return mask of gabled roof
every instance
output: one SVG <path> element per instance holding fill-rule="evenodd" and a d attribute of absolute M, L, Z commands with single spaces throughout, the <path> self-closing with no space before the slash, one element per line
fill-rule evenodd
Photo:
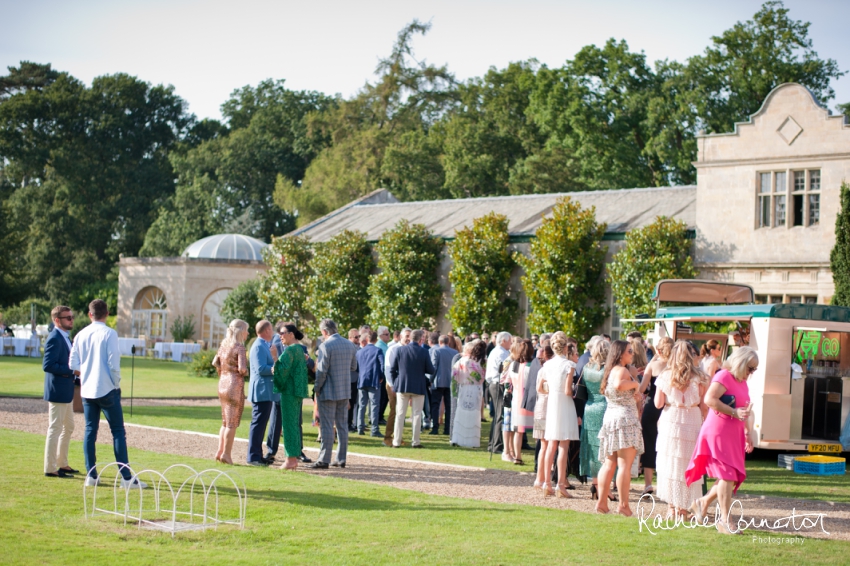
<path fill-rule="evenodd" d="M 313 241 L 326 241 L 345 229 L 366 232 L 368 241 L 377 241 L 385 231 L 392 228 L 401 219 L 423 224 L 437 236 L 449 239 L 455 237 L 455 231 L 471 225 L 473 220 L 492 211 L 505 215 L 509 221 L 509 233 L 513 239 L 533 236 L 545 216 L 549 215 L 558 198 L 567 196 L 579 202 L 583 208 L 595 207 L 597 222 L 607 223 L 607 234 L 616 239 L 632 229 L 643 227 L 662 215 L 684 221 L 690 230 L 696 226 L 696 186 L 645 188 L 531 195 L 509 196 L 406 202 L 390 202 L 396 199 L 386 190 L 377 191 L 345 206 L 291 233 L 295 235 L 306 235 Z M 377 200 L 385 201 L 374 205 Z"/>

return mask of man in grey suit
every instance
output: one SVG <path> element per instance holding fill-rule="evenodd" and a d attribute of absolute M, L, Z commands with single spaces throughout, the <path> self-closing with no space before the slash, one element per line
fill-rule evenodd
<path fill-rule="evenodd" d="M 397 396 L 397 408 L 393 441 L 393 448 L 400 448 L 408 401 L 412 406 L 412 425 L 413 431 L 412 448 L 422 448 L 420 441 L 422 418 L 422 411 L 424 404 L 427 381 L 426 374 L 435 374 L 434 367 L 425 349 L 420 345 L 424 332 L 419 329 L 412 331 L 410 345 L 400 346 L 395 350 L 390 369 L 393 386 Z"/>
<path fill-rule="evenodd" d="M 455 349 L 449 346 L 449 336 L 433 332 L 431 340 L 434 345 L 429 351 L 430 359 L 436 371 L 431 379 L 431 412 L 433 424 L 430 434 L 435 435 L 439 434 L 439 419 L 441 402 L 445 404 L 444 435 L 450 435 L 451 409 L 451 398 L 450 391 L 452 376 L 452 359 L 459 353 Z"/>
<path fill-rule="evenodd" d="M 324 342 L 319 346 L 316 367 L 316 379 L 314 388 L 319 410 L 322 439 L 320 452 L 316 462 L 309 468 L 318 469 L 327 469 L 329 465 L 345 467 L 348 439 L 347 413 L 351 396 L 350 379 L 352 372 L 357 371 L 356 348 L 350 341 L 339 336 L 336 323 L 329 319 L 324 319 L 319 323 Z M 334 425 L 338 436 L 338 450 L 336 459 L 330 463 L 334 440 Z"/>

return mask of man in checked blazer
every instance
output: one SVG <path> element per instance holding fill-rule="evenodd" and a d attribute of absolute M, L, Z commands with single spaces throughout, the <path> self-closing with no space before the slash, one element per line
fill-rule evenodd
<path fill-rule="evenodd" d="M 322 438 L 320 451 L 316 462 L 310 467 L 316 469 L 327 469 L 329 465 L 345 467 L 348 439 L 348 423 L 347 418 L 351 394 L 350 378 L 353 371 L 357 371 L 356 348 L 350 341 L 339 336 L 336 323 L 329 319 L 323 319 L 319 325 L 324 341 L 319 347 L 316 365 L 316 379 L 314 388 L 318 405 Z M 334 426 L 338 437 L 338 450 L 336 459 L 330 464 L 334 440 Z"/>

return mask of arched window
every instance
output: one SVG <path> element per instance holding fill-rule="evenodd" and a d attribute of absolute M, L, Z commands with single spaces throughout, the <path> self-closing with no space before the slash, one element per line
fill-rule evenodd
<path fill-rule="evenodd" d="M 219 289 L 211 294 L 205 301 L 203 309 L 203 323 L 201 331 L 202 337 L 209 345 L 211 349 L 217 348 L 225 335 L 228 321 L 223 321 L 220 314 L 221 309 L 224 301 L 231 291 L 231 289 Z"/>
<path fill-rule="evenodd" d="M 165 293 L 157 287 L 150 286 L 141 290 L 136 297 L 134 304 L 133 317 L 133 330 L 134 336 L 144 335 L 154 339 L 158 338 L 165 339 L 167 330 L 167 305 Z"/>

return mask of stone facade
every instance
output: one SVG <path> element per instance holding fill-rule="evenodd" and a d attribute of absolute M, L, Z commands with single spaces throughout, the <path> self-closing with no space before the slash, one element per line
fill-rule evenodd
<path fill-rule="evenodd" d="M 808 89 L 798 84 L 783 84 L 772 91 L 759 111 L 747 122 L 737 124 L 733 133 L 705 135 L 698 137 L 696 226 L 697 232 L 695 260 L 704 278 L 740 282 L 753 286 L 760 302 L 828 302 L 834 291 L 829 264 L 829 255 L 835 241 L 834 229 L 841 183 L 850 179 L 850 130 L 843 116 L 832 116 L 817 101 Z"/>
<path fill-rule="evenodd" d="M 141 311 L 166 310 L 166 315 L 161 334 L 148 334 L 148 338 L 157 337 L 167 341 L 171 339 L 169 328 L 175 317 L 193 317 L 196 329 L 193 339 L 202 339 L 209 342 L 209 337 L 204 332 L 204 308 L 206 303 L 220 291 L 229 291 L 242 282 L 256 277 L 267 269 L 263 262 L 255 261 L 189 258 L 185 257 L 168 258 L 122 258 L 119 262 L 119 295 L 117 329 L 120 336 L 133 336 L 152 332 L 149 327 L 142 333 L 134 325 L 134 315 Z M 160 290 L 164 297 L 165 309 L 150 309 L 140 303 L 150 289 Z"/>

